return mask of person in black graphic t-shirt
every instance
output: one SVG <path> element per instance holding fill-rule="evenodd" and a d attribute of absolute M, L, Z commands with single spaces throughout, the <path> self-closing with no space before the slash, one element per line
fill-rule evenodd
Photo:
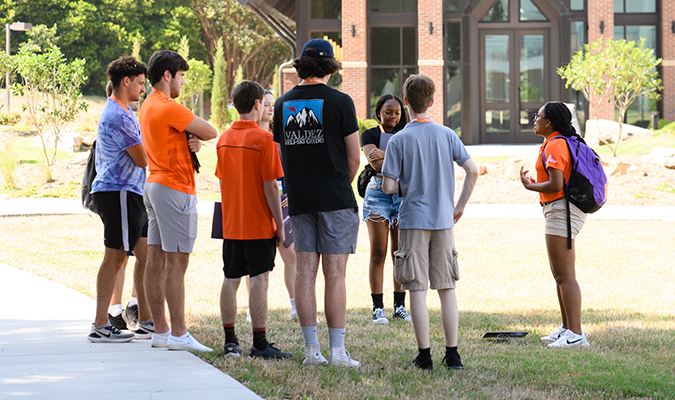
<path fill-rule="evenodd" d="M 305 343 L 305 365 L 317 365 L 327 363 L 357 368 L 361 363 L 352 359 L 344 347 L 345 316 L 346 304 L 345 272 L 348 255 L 355 252 L 359 221 L 357 204 L 351 185 L 360 165 L 360 155 L 357 120 L 353 100 L 347 95 L 326 86 L 328 79 L 341 67 L 333 56 L 333 48 L 327 40 L 313 38 L 304 45 L 301 56 L 293 64 L 302 82 L 276 101 L 274 115 L 274 140 L 280 144 L 284 163 L 286 188 L 297 257 L 296 292 L 296 305 Z M 320 258 L 326 283 L 325 309 L 330 341 L 330 357 L 328 362 L 321 354 L 316 327 L 316 299 L 315 288 Z"/>

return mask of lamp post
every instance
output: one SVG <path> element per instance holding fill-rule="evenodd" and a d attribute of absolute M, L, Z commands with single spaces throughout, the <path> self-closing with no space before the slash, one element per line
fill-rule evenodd
<path fill-rule="evenodd" d="M 11 24 L 7 23 L 5 26 L 6 32 L 6 52 L 9 57 L 10 54 L 11 30 L 18 31 L 29 31 L 33 28 L 31 23 L 17 22 Z M 6 104 L 7 110 L 5 111 L 9 114 L 10 110 L 10 73 L 9 70 L 6 74 L 6 79 L 5 83 L 6 89 Z"/>

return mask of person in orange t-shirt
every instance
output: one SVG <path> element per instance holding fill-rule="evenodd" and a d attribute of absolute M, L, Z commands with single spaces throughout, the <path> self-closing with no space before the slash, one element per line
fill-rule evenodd
<path fill-rule="evenodd" d="M 581 328 L 581 293 L 575 274 L 575 256 L 574 239 L 583 226 L 587 215 L 575 205 L 569 201 L 570 212 L 572 247 L 568 249 L 567 234 L 567 206 L 563 190 L 564 184 L 569 181 L 572 168 L 571 157 L 565 140 L 556 136 L 566 136 L 577 135 L 571 123 L 572 114 L 565 104 L 560 102 L 549 102 L 540 108 L 534 119 L 534 133 L 546 138 L 540 149 L 539 156 L 535 165 L 536 181 L 529 177 L 521 166 L 520 179 L 526 189 L 538 192 L 545 219 L 545 238 L 550 267 L 556 282 L 557 295 L 561 309 L 562 325 L 549 335 L 541 337 L 542 342 L 549 342 L 549 347 L 586 347 L 590 344 Z M 545 169 L 541 159 L 545 155 Z"/>
<path fill-rule="evenodd" d="M 282 244 L 285 239 L 284 228 L 277 179 L 284 175 L 277 149 L 271 133 L 260 128 L 257 122 L 264 111 L 263 102 L 265 91 L 258 83 L 245 79 L 233 89 L 232 100 L 241 118 L 220 136 L 217 145 L 217 161 L 216 176 L 221 180 L 224 278 L 221 294 L 221 309 L 225 338 L 224 357 L 238 357 L 244 352 L 239 345 L 235 331 L 235 325 L 237 305 L 236 295 L 242 276 L 250 276 L 249 306 L 252 322 L 253 344 L 248 355 L 265 359 L 279 359 L 292 357 L 292 353 L 282 351 L 269 344 L 266 335 L 267 311 L 267 295 L 269 272 L 273 269 L 277 243 Z"/>
<path fill-rule="evenodd" d="M 217 137 L 217 130 L 206 121 L 196 116 L 188 109 L 172 100 L 180 95 L 180 90 L 184 82 L 184 76 L 189 67 L 186 60 L 173 51 L 163 50 L 153 54 L 148 65 L 148 77 L 153 89 L 141 107 L 140 116 L 141 133 L 148 159 L 150 173 L 143 191 L 144 201 L 148 214 L 148 255 L 145 284 L 147 298 L 155 326 L 155 332 L 152 337 L 152 347 L 165 347 L 171 350 L 212 351 L 192 337 L 187 330 L 184 314 L 184 279 L 197 232 L 197 222 L 195 177 L 190 152 L 197 152 L 200 147 L 199 139 L 208 140 Z M 171 328 L 167 323 L 164 304 L 165 296 L 171 318 Z"/>

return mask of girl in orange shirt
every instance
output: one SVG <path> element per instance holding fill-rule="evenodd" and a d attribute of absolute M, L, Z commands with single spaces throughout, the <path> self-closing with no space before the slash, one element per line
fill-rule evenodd
<path fill-rule="evenodd" d="M 550 267 L 556 282 L 557 295 L 561 309 L 562 325 L 551 334 L 540 338 L 545 342 L 549 342 L 549 347 L 584 347 L 589 346 L 586 336 L 581 329 L 581 292 L 575 276 L 575 257 L 574 238 L 584 224 L 586 215 L 571 202 L 569 204 L 572 229 L 572 247 L 568 250 L 567 235 L 567 221 L 566 202 L 563 191 L 563 186 L 569 179 L 572 167 L 570 154 L 564 139 L 552 139 L 560 135 L 566 136 L 577 135 L 571 123 L 571 112 L 563 102 L 549 102 L 540 108 L 534 119 L 534 133 L 545 138 L 536 163 L 536 181 L 529 177 L 521 166 L 520 179 L 525 188 L 540 193 L 540 202 L 544 208 L 545 224 L 545 238 Z M 542 160 L 545 148 L 545 169 Z"/>

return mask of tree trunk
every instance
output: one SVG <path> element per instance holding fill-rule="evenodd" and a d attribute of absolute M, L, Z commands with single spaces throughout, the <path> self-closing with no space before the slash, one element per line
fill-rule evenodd
<path fill-rule="evenodd" d="M 622 130 L 623 122 L 626 111 L 626 109 L 620 109 L 619 133 L 615 145 L 614 143 L 613 153 L 613 157 L 616 157 L 616 153 L 617 149 L 622 137 Z"/>

